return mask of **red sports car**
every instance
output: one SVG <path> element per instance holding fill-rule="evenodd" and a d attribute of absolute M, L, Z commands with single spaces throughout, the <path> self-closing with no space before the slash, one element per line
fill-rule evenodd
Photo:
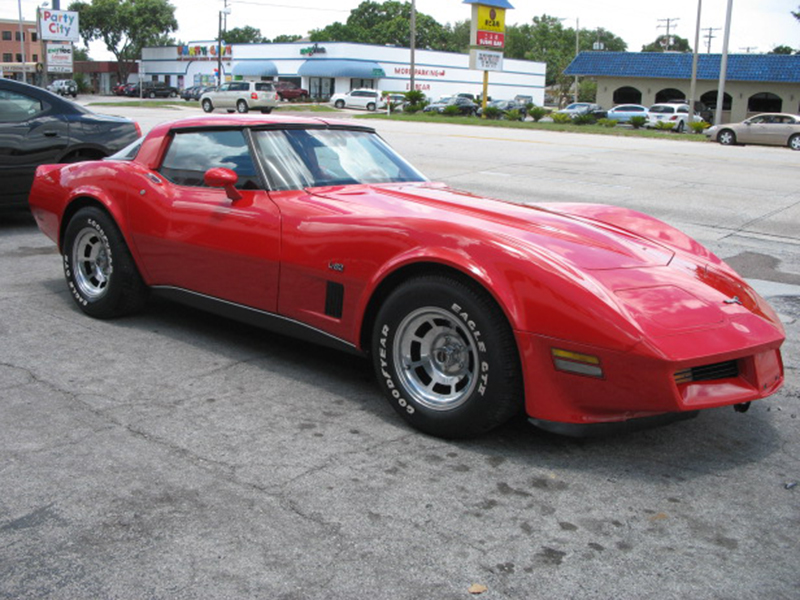
<path fill-rule="evenodd" d="M 163 123 L 130 147 L 103 161 L 38 167 L 29 202 L 39 226 L 61 249 L 67 284 L 77 305 L 91 317 L 113 318 L 140 310 L 151 292 L 237 319 L 371 356 L 380 385 L 399 414 L 419 430 L 444 437 L 472 436 L 496 427 L 523 409 L 536 425 L 564 433 L 584 433 L 625 422 L 650 423 L 693 415 L 700 409 L 734 404 L 739 409 L 778 390 L 784 380 L 780 349 L 785 333 L 773 310 L 728 266 L 701 245 L 665 223 L 633 211 L 604 205 L 569 204 L 521 205 L 480 197 L 428 181 L 368 127 L 319 119 L 219 116 Z"/>

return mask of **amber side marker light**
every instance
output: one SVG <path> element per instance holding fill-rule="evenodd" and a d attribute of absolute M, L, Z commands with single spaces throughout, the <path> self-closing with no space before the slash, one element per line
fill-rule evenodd
<path fill-rule="evenodd" d="M 600 359 L 596 356 L 573 352 L 561 349 L 552 348 L 551 351 L 556 369 L 562 371 L 575 374 L 593 377 L 602 378 L 604 374 L 600 365 Z"/>

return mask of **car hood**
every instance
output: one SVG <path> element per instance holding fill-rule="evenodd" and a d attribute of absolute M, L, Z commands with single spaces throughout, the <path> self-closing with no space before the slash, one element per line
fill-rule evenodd
<path fill-rule="evenodd" d="M 539 255 L 546 254 L 584 270 L 597 270 L 661 266 L 668 264 L 675 253 L 669 248 L 632 232 L 582 216 L 575 216 L 559 212 L 553 204 L 546 207 L 516 204 L 477 196 L 434 183 L 422 183 L 340 188 L 316 188 L 315 193 L 345 201 L 354 201 L 356 196 L 368 195 L 371 203 L 385 206 L 395 214 L 410 219 L 437 220 L 451 225 L 454 233 L 472 230 L 484 240 L 492 239 L 508 246 L 514 246 L 520 251 Z"/>

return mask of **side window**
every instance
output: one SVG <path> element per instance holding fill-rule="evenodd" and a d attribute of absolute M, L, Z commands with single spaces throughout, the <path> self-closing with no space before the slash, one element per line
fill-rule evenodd
<path fill-rule="evenodd" d="M 160 173 L 170 181 L 178 185 L 200 187 L 204 186 L 204 175 L 209 168 L 223 167 L 233 170 L 238 176 L 236 187 L 240 189 L 261 189 L 253 161 L 243 132 L 238 130 L 221 130 L 223 131 L 181 132 L 175 134 L 161 166 Z"/>
<path fill-rule="evenodd" d="M 23 94 L 10 91 L 0 91 L 0 122 L 12 123 L 15 122 L 23 122 L 34 117 L 43 111 L 43 107 L 41 101 Z"/>

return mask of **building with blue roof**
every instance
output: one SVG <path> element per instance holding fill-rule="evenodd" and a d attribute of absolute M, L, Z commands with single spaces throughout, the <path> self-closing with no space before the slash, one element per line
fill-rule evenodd
<path fill-rule="evenodd" d="M 620 104 L 632 103 L 648 105 L 674 99 L 689 98 L 693 56 L 689 53 L 581 52 L 564 71 L 566 75 L 596 78 L 598 85 L 597 102 L 607 108 Z M 800 114 L 800 55 L 746 54 L 730 54 L 728 60 L 722 122 L 737 122 L 761 112 L 783 112 Z M 716 108 L 721 58 L 721 54 L 700 54 L 698 64 L 696 98 L 711 108 Z"/>

